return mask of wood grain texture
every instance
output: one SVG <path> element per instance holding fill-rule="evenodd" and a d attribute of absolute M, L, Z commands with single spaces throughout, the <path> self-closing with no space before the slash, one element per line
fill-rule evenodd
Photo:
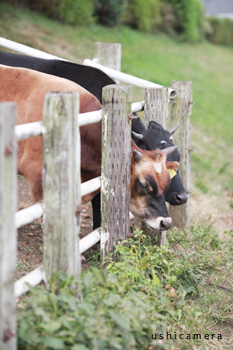
<path fill-rule="evenodd" d="M 166 129 L 167 127 L 168 121 L 169 99 L 169 92 L 168 88 L 164 87 L 162 88 L 155 88 L 145 89 L 145 98 L 144 119 L 146 127 L 148 127 L 149 121 L 153 120 L 157 122 L 161 125 Z"/>
<path fill-rule="evenodd" d="M 44 219 L 44 253 L 43 264 L 47 281 L 54 272 L 58 271 L 78 277 L 80 269 L 79 240 L 80 217 L 75 215 L 75 211 L 77 207 L 81 203 L 80 192 L 80 184 L 81 180 L 80 173 L 80 138 L 78 125 L 79 97 L 77 93 L 51 93 L 46 96 L 43 117 L 43 123 L 45 130 L 43 137 L 43 178 L 44 208 L 45 212 Z"/>
<path fill-rule="evenodd" d="M 169 110 L 169 89 L 165 87 L 161 88 L 153 88 L 145 89 L 145 99 L 144 118 L 145 124 L 148 128 L 149 121 L 154 121 L 159 123 L 163 128 L 167 129 Z M 143 222 L 142 226 L 145 233 L 153 238 L 155 235 L 157 239 L 156 241 L 157 245 L 165 245 L 166 241 L 166 231 L 157 232 L 157 231 L 151 229 Z"/>
<path fill-rule="evenodd" d="M 190 185 L 191 159 L 191 129 L 189 117 L 190 117 L 192 109 L 192 82 L 190 81 L 185 82 L 179 81 L 173 81 L 172 84 L 173 89 L 175 90 L 177 95 L 171 107 L 171 113 L 169 119 L 169 127 L 173 126 L 179 123 L 180 125 L 177 131 L 173 136 L 174 144 L 177 145 L 181 156 L 180 160 L 179 171 L 180 176 L 185 189 L 188 193 L 191 190 Z M 183 205 L 174 207 L 174 206 L 169 205 L 169 212 L 171 216 L 173 221 L 173 225 L 179 227 L 190 227 L 190 196 L 188 196 L 187 203 Z"/>
<path fill-rule="evenodd" d="M 101 247 L 102 257 L 109 254 L 113 249 L 116 242 L 120 240 L 126 239 L 129 228 L 129 211 L 130 189 L 131 150 L 131 124 L 128 119 L 131 107 L 131 100 L 132 98 L 131 87 L 125 86 L 110 85 L 103 89 L 103 106 L 102 129 L 102 149 L 101 202 L 102 223 L 101 236 Z"/>
<path fill-rule="evenodd" d="M 1 267 L 0 276 L 0 350 L 16 350 L 17 348 L 15 305 L 14 288 L 14 280 L 16 268 L 17 246 L 17 237 L 15 225 L 15 217 L 17 198 L 17 147 L 15 134 L 16 112 L 16 107 L 14 103 L 9 102 L 0 104 L 0 269 Z"/>
<path fill-rule="evenodd" d="M 116 70 L 121 71 L 121 44 L 115 43 L 106 43 L 96 42 L 94 45 L 94 59 L 97 59 L 97 63 L 101 64 L 109 68 L 115 69 Z"/>

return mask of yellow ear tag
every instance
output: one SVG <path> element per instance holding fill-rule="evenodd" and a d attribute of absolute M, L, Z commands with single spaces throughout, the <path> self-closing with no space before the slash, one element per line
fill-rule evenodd
<path fill-rule="evenodd" d="M 176 172 L 174 169 L 168 169 L 169 175 L 170 175 L 170 179 L 171 179 L 175 176 L 176 176 L 177 173 Z"/>

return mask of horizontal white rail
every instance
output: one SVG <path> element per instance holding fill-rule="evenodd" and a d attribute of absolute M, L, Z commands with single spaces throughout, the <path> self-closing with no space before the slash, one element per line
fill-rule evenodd
<path fill-rule="evenodd" d="M 43 204 L 40 202 L 37 203 L 31 206 L 16 212 L 15 217 L 15 221 L 16 229 L 17 229 L 22 226 L 26 225 L 37 219 L 41 218 L 43 214 Z"/>
<path fill-rule="evenodd" d="M 32 222 L 37 219 L 41 218 L 43 214 L 44 211 L 42 201 L 31 206 L 16 212 L 15 217 L 15 221 L 16 229 L 17 229 Z M 81 196 L 83 196 L 93 192 L 99 189 L 100 189 L 101 184 L 100 183 L 100 177 L 97 177 L 81 184 Z"/>
<path fill-rule="evenodd" d="M 24 140 L 29 138 L 38 136 L 43 134 L 44 130 L 44 128 L 41 121 L 37 122 L 33 122 L 24 124 L 17 125 L 15 128 L 15 134 L 18 142 L 19 141 Z M 78 124 L 80 127 L 86 125 L 98 122 L 102 120 L 102 108 L 101 110 L 85 113 L 83 113 L 79 114 L 78 119 Z M 131 112 L 134 113 L 144 110 L 145 101 L 140 101 L 131 104 Z"/>
<path fill-rule="evenodd" d="M 92 179 L 81 184 L 81 197 L 91 193 L 99 189 L 101 185 L 100 178 L 101 180 L 101 177 L 97 177 L 97 178 Z"/>
<path fill-rule="evenodd" d="M 131 112 L 134 113 L 139 112 L 144 110 L 145 102 L 146 101 L 140 101 L 138 102 L 132 103 L 131 106 Z"/>
<path fill-rule="evenodd" d="M 83 63 L 85 64 L 83 65 L 91 66 L 97 68 L 101 70 L 114 79 L 118 79 L 127 83 L 143 88 L 151 88 L 156 87 L 161 88 L 164 86 L 133 76 L 125 73 L 109 68 L 97 63 L 94 61 L 89 59 L 85 59 Z M 169 89 L 170 98 L 174 98 L 176 95 L 175 91 L 169 87 L 168 91 Z"/>
<path fill-rule="evenodd" d="M 100 241 L 101 234 L 100 233 L 101 228 L 98 228 L 80 240 L 79 244 L 80 254 L 84 253 L 87 250 Z"/>
<path fill-rule="evenodd" d="M 130 212 L 129 211 L 129 216 L 130 220 L 134 218 L 134 215 Z"/>
<path fill-rule="evenodd" d="M 14 287 L 14 293 L 16 298 L 20 297 L 29 290 L 29 286 L 33 287 L 37 285 L 43 281 L 44 279 L 44 275 L 43 271 L 42 266 L 39 266 L 39 267 L 29 273 L 25 276 L 15 282 Z M 100 241 L 101 235 L 100 230 L 101 232 L 101 228 L 98 228 L 83 238 L 79 241 L 79 246 L 80 254 L 82 254 Z M 135 217 L 130 213 L 130 218 L 131 218 Z"/>
<path fill-rule="evenodd" d="M 56 59 L 60 60 L 67 61 L 66 59 L 47 53 L 37 49 L 32 48 L 27 46 L 2 37 L 0 37 L 0 46 L 22 53 L 26 55 L 27 55 L 40 58 L 49 59 Z"/>
<path fill-rule="evenodd" d="M 41 135 L 43 131 L 43 127 L 42 122 L 33 122 L 31 123 L 21 124 L 16 126 L 15 129 L 15 134 L 18 142 L 19 141 L 29 138 Z"/>
<path fill-rule="evenodd" d="M 85 113 L 83 113 L 79 114 L 78 119 L 78 125 L 81 126 L 82 126 L 98 122 L 102 120 L 102 108 L 101 110 Z"/>
<path fill-rule="evenodd" d="M 30 287 L 34 287 L 40 283 L 44 280 L 44 274 L 42 266 L 39 266 L 39 267 L 35 269 L 20 279 L 15 282 L 14 287 L 14 293 L 16 298 L 20 297 L 27 292 L 28 292 Z M 83 238 L 79 241 L 79 246 L 80 254 L 84 253 L 87 250 L 100 241 L 100 228 L 99 228 L 94 231 Z"/>
<path fill-rule="evenodd" d="M 43 271 L 42 266 L 39 266 L 39 267 L 35 269 L 14 283 L 14 293 L 16 298 L 18 298 L 20 297 L 29 290 L 29 286 L 32 287 L 36 286 L 44 280 L 44 275 Z"/>

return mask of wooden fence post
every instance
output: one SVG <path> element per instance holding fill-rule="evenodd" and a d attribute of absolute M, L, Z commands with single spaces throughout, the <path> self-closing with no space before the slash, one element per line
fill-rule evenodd
<path fill-rule="evenodd" d="M 145 97 L 144 118 L 145 124 L 148 128 L 149 121 L 155 121 L 159 123 L 163 128 L 167 129 L 169 109 L 169 90 L 165 86 L 161 88 L 149 88 L 145 89 Z M 166 239 L 166 231 L 162 231 L 157 233 L 157 245 L 165 245 Z M 143 230 L 148 234 L 153 237 L 154 235 L 154 230 L 149 229 L 148 226 L 143 223 Z"/>
<path fill-rule="evenodd" d="M 44 220 L 44 255 L 43 264 L 47 281 L 54 272 L 58 271 L 78 277 L 80 269 L 79 240 L 78 236 L 80 227 L 79 214 L 76 218 L 75 211 L 81 202 L 80 193 L 80 137 L 78 125 L 79 97 L 77 93 L 51 93 L 46 95 L 43 118 L 43 123 L 45 130 L 43 137 L 43 186 L 45 211 Z"/>
<path fill-rule="evenodd" d="M 0 103 L 0 270 L 1 268 L 0 277 L 0 350 L 16 350 L 17 346 L 16 325 L 14 287 L 14 280 L 16 267 L 17 247 L 16 249 L 17 240 L 15 224 L 15 216 L 17 200 L 17 151 L 15 134 L 16 112 L 16 107 L 13 102 Z"/>
<path fill-rule="evenodd" d="M 101 253 L 102 259 L 112 251 L 115 243 L 120 240 L 126 239 L 129 228 L 129 212 L 130 190 L 131 158 L 131 124 L 128 117 L 131 111 L 131 102 L 132 96 L 131 87 L 125 86 L 110 85 L 103 88 L 103 106 L 102 129 L 102 154 L 101 197 L 101 213 L 102 217 L 101 238 Z"/>
<path fill-rule="evenodd" d="M 121 44 L 113 43 L 106 43 L 96 42 L 94 45 L 94 59 L 97 59 L 97 63 L 116 70 L 121 71 Z"/>
<path fill-rule="evenodd" d="M 167 127 L 168 122 L 169 100 L 169 92 L 168 88 L 164 87 L 160 88 L 151 88 L 145 89 L 145 100 L 144 115 L 144 119 L 146 127 L 148 127 L 149 121 L 153 120 L 154 121 L 158 122 L 162 127 L 166 129 Z"/>
<path fill-rule="evenodd" d="M 180 160 L 179 171 L 180 176 L 185 189 L 190 194 L 190 177 L 191 159 L 190 155 L 191 149 L 191 129 L 189 119 L 191 112 L 193 103 L 192 100 L 192 82 L 190 81 L 185 82 L 177 81 L 172 81 L 172 87 L 176 92 L 176 97 L 172 105 L 171 109 L 171 113 L 169 119 L 169 128 L 179 123 L 180 125 L 173 137 L 175 145 L 177 145 L 181 156 Z M 188 200 L 186 204 L 179 206 L 169 206 L 169 212 L 171 216 L 173 221 L 173 225 L 179 227 L 190 227 L 190 196 L 188 196 Z"/>

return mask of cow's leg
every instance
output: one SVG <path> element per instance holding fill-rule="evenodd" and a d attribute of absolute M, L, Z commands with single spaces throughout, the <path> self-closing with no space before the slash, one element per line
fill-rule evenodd
<path fill-rule="evenodd" d="M 35 202 L 41 201 L 43 199 L 42 182 L 42 177 L 40 176 L 38 176 L 36 180 L 37 181 L 31 181 L 31 179 L 28 180 L 32 193 L 33 198 Z"/>
<path fill-rule="evenodd" d="M 25 157 L 26 160 L 18 164 L 18 173 L 24 176 L 29 184 L 32 195 L 33 198 L 35 202 L 41 201 L 43 199 L 43 195 L 42 174 L 42 167 L 41 162 L 33 162 L 29 160 Z"/>
<path fill-rule="evenodd" d="M 101 208 L 100 201 L 100 192 L 99 192 L 92 198 L 91 203 L 92 201 L 93 218 L 93 228 L 94 230 L 100 227 L 101 225 L 101 213 L 100 206 Z"/>
<path fill-rule="evenodd" d="M 29 176 L 32 174 L 24 174 L 24 175 L 28 182 L 31 190 L 32 196 L 35 202 L 38 202 L 42 200 L 43 198 L 42 179 L 42 175 L 41 171 L 37 171 L 36 174 L 34 171 L 33 176 Z M 40 223 L 43 230 L 43 215 L 40 219 Z"/>

